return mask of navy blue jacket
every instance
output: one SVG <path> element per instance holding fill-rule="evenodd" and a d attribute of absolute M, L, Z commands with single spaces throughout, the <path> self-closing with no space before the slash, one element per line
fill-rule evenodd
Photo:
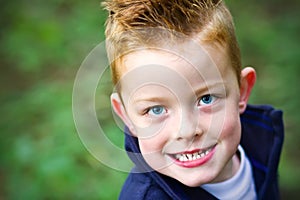
<path fill-rule="evenodd" d="M 280 155 L 283 142 L 284 128 L 283 130 L 282 112 L 274 109 L 269 106 L 254 106 L 248 105 L 246 111 L 241 115 L 242 133 L 241 144 L 252 165 L 255 184 L 258 199 L 271 200 L 280 199 L 278 185 L 278 177 L 277 173 Z M 124 200 L 140 200 L 175 199 L 182 200 L 203 199 L 207 200 L 216 198 L 212 195 L 200 187 L 189 187 L 172 178 L 163 175 L 152 170 L 146 163 L 140 153 L 137 138 L 131 136 L 126 128 L 125 147 L 131 160 L 135 163 L 135 167 L 129 175 L 122 189 L 119 199 Z"/>

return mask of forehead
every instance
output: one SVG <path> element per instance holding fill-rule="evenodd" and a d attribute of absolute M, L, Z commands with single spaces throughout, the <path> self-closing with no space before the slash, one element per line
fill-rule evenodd
<path fill-rule="evenodd" d="M 173 68 L 175 70 L 181 70 L 176 66 L 184 64 L 184 65 L 190 67 L 184 71 L 198 68 L 200 71 L 200 65 L 207 65 L 213 62 L 211 58 L 210 53 L 202 46 L 195 42 L 191 40 L 187 40 L 186 42 L 179 42 L 176 44 L 173 43 L 169 45 L 165 45 L 162 47 L 150 47 L 134 51 L 128 55 L 124 56 L 124 62 L 125 70 L 129 71 L 134 68 L 145 65 L 161 65 Z"/>
<path fill-rule="evenodd" d="M 140 85 L 147 82 L 156 82 L 160 79 L 172 81 L 176 84 L 176 78 L 181 77 L 187 80 L 191 84 L 196 80 L 197 82 L 202 81 L 206 83 L 213 82 L 218 82 L 222 81 L 223 77 L 232 67 L 229 61 L 229 58 L 223 48 L 217 48 L 213 46 L 204 46 L 197 43 L 188 41 L 177 45 L 169 46 L 162 48 L 153 48 L 138 50 L 128 54 L 123 57 L 120 84 L 123 86 L 129 83 Z M 131 77 L 129 78 L 125 78 L 123 77 Z M 133 81 L 138 80 L 140 81 Z"/>

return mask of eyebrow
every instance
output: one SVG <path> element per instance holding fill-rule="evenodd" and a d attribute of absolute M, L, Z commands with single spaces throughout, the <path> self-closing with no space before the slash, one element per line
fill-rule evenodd
<path fill-rule="evenodd" d="M 163 97 L 142 97 L 144 98 L 139 98 L 134 100 L 133 103 L 146 102 L 163 102 L 161 101 L 165 102 L 168 101 L 167 98 Z"/>
<path fill-rule="evenodd" d="M 221 82 L 216 82 L 209 84 L 210 83 L 206 84 L 204 85 L 206 86 L 202 86 L 198 88 L 193 92 L 197 95 L 204 93 L 202 92 L 213 90 L 215 88 L 222 86 L 222 90 L 223 88 L 225 92 L 226 90 L 227 92 L 226 85 L 223 81 Z"/>

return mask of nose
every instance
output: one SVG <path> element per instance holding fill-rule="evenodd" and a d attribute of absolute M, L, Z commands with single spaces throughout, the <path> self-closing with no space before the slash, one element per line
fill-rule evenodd
<path fill-rule="evenodd" d="M 181 140 L 183 139 L 188 140 L 192 140 L 196 138 L 194 137 L 199 137 L 204 134 L 204 129 L 202 125 L 201 124 L 199 111 L 198 113 L 197 110 L 182 110 L 179 115 L 178 117 L 179 119 L 178 127 L 178 131 L 176 137 L 177 140 Z"/>

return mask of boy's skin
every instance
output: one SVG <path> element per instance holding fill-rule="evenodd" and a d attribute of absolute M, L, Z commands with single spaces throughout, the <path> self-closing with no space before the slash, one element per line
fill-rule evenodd
<path fill-rule="evenodd" d="M 122 75 L 119 82 L 120 90 L 111 96 L 111 102 L 114 110 L 127 126 L 132 134 L 138 138 L 141 152 L 146 161 L 154 170 L 171 177 L 190 187 L 199 186 L 203 184 L 220 182 L 230 179 L 239 169 L 240 162 L 236 153 L 241 137 L 240 115 L 246 108 L 247 102 L 256 78 L 255 69 L 247 67 L 241 71 L 240 86 L 225 48 L 219 45 L 196 42 L 198 38 L 192 38 L 196 40 L 187 40 L 172 46 L 163 46 L 159 48 L 146 48 L 132 52 L 124 56 L 120 65 Z M 195 160 L 191 157 L 192 153 Z M 186 161 L 188 159 L 193 161 Z"/>

